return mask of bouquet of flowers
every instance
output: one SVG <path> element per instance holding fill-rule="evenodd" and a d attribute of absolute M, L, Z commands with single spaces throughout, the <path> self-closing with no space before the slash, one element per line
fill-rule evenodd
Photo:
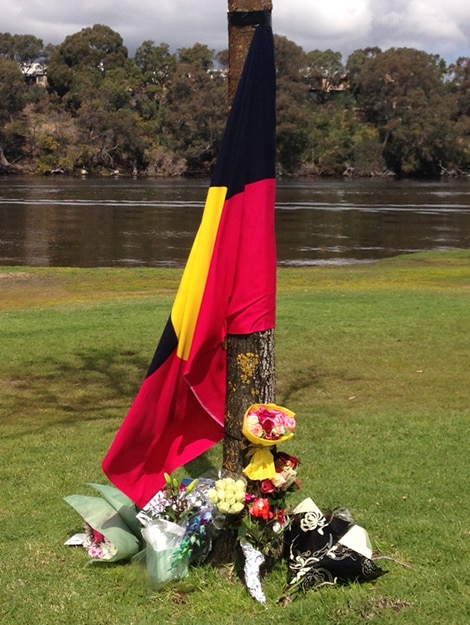
<path fill-rule="evenodd" d="M 93 562 L 112 562 L 129 559 L 140 551 L 142 544 L 139 524 L 136 518 L 136 511 L 134 503 L 117 489 L 111 486 L 96 484 L 88 484 L 97 491 L 102 497 L 79 495 L 79 494 L 67 496 L 63 499 L 82 517 L 85 531 L 81 534 L 77 534 L 67 541 L 67 545 L 80 545 L 84 547 Z"/>
<path fill-rule="evenodd" d="M 200 503 L 197 496 L 191 496 L 198 484 L 198 480 L 186 482 L 179 482 L 167 474 L 164 474 L 165 482 L 164 488 L 156 493 L 155 495 L 137 515 L 137 519 L 146 525 L 156 519 L 162 519 L 182 525 L 191 515 L 195 509 L 199 507 Z"/>
<path fill-rule="evenodd" d="M 94 529 L 93 527 L 86 522 L 84 522 L 85 533 L 82 539 L 82 545 L 86 550 L 89 556 L 94 560 L 104 560 L 111 561 L 117 552 L 117 547 L 99 531 Z"/>
<path fill-rule="evenodd" d="M 261 494 L 275 496 L 284 496 L 287 492 L 301 488 L 297 478 L 297 469 L 300 464 L 300 459 L 283 452 L 276 452 L 274 459 L 275 475 L 270 479 L 265 479 L 260 482 L 259 487 Z"/>
<path fill-rule="evenodd" d="M 295 428 L 295 414 L 286 408 L 272 404 L 254 404 L 249 407 L 244 416 L 242 431 L 245 437 L 254 445 L 269 446 L 275 445 L 289 440 L 293 437 Z"/>
<path fill-rule="evenodd" d="M 283 536 L 288 520 L 286 509 L 286 495 L 292 490 L 300 487 L 297 478 L 297 468 L 300 463 L 298 459 L 285 453 L 273 449 L 277 444 L 288 441 L 293 437 L 295 428 L 295 416 L 292 411 L 274 404 L 254 404 L 245 412 L 242 431 L 249 443 L 248 455 L 250 462 L 243 470 L 244 477 L 236 476 L 221 477 L 207 493 L 209 503 L 213 506 L 211 514 L 211 524 L 216 530 L 231 529 L 236 531 L 245 560 L 244 566 L 245 582 L 250 594 L 261 603 L 266 603 L 260 580 L 260 570 L 267 557 L 272 558 L 278 557 L 282 554 Z"/>
<path fill-rule="evenodd" d="M 242 429 L 242 433 L 249 442 L 250 446 L 248 453 L 251 461 L 243 471 L 245 476 L 252 480 L 256 481 L 275 478 L 276 472 L 273 454 L 270 448 L 287 441 L 293 437 L 296 423 L 294 413 L 286 408 L 272 404 L 254 404 L 248 408 L 244 416 Z"/>
<path fill-rule="evenodd" d="M 247 494 L 245 498 L 246 511 L 239 534 L 248 540 L 268 557 L 278 557 L 282 548 L 283 533 L 288 521 L 286 498 L 289 492 L 301 488 L 297 476 L 297 468 L 300 463 L 298 459 L 283 452 L 276 452 L 274 458 L 275 474 L 272 479 L 265 479 L 251 484 L 252 493 Z"/>
<path fill-rule="evenodd" d="M 243 511 L 245 505 L 246 489 L 246 481 L 240 478 L 236 479 L 229 477 L 225 477 L 216 481 L 213 487 L 207 493 L 209 502 L 213 505 L 218 512 L 223 515 L 237 515 Z"/>
<path fill-rule="evenodd" d="M 248 482 L 242 477 L 221 477 L 207 493 L 208 500 L 212 505 L 211 524 L 217 531 L 231 529 L 236 531 L 244 557 L 244 577 L 247 588 L 251 596 L 263 605 L 266 600 L 261 584 L 261 568 L 267 558 L 280 557 L 282 550 L 284 530 L 287 526 L 287 519 L 285 499 L 288 491 L 298 487 L 296 468 L 300 462 L 295 458 L 280 452 L 276 457 L 276 487 L 269 479 L 262 482 Z"/>
<path fill-rule="evenodd" d="M 203 553 L 208 542 L 208 534 L 207 529 L 209 521 L 208 512 L 209 506 L 206 495 L 211 480 L 186 480 L 180 483 L 165 473 L 165 487 L 155 495 L 137 516 L 143 525 L 142 534 L 146 543 L 146 557 L 147 571 L 153 588 L 157 590 L 171 580 L 180 579 L 188 574 L 188 568 L 190 561 Z"/>

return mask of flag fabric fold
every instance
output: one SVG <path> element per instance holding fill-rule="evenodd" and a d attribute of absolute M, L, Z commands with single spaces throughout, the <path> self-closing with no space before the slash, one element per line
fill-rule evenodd
<path fill-rule="evenodd" d="M 224 343 L 227 334 L 248 334 L 272 329 L 275 323 L 276 259 L 274 223 L 275 185 L 275 76 L 273 34 L 269 26 L 257 26 L 229 116 L 207 196 L 201 223 L 193 244 L 169 318 L 144 381 L 103 462 L 103 469 L 111 482 L 142 508 L 164 484 L 163 472 L 169 473 L 203 453 L 223 437 L 226 385 L 226 354 Z"/>

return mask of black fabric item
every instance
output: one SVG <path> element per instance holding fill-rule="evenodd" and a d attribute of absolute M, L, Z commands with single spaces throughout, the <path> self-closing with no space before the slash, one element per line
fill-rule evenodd
<path fill-rule="evenodd" d="M 353 581 L 362 582 L 376 579 L 386 573 L 369 558 L 360 554 L 353 550 L 337 543 L 354 524 L 353 520 L 334 516 L 328 517 L 309 512 L 294 516 L 291 526 L 285 537 L 284 555 L 288 564 L 288 583 L 286 591 L 305 591 L 326 583 L 346 584 Z"/>

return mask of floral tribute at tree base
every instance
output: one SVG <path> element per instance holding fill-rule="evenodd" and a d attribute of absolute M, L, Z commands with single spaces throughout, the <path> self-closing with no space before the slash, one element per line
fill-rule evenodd
<path fill-rule="evenodd" d="M 287 504 L 287 496 L 301 487 L 298 478 L 299 459 L 276 448 L 293 437 L 296 424 L 294 412 L 274 404 L 254 404 L 245 412 L 242 431 L 245 437 L 247 463 L 241 475 L 219 474 L 216 478 L 204 476 L 194 480 L 185 479 L 180 482 L 173 477 L 165 474 L 165 486 L 140 510 L 120 491 L 109 485 L 90 484 L 101 497 L 74 495 L 64 498 L 84 520 L 84 532 L 74 536 L 64 544 L 84 546 L 92 563 L 136 560 L 145 564 L 151 588 L 158 590 L 170 582 L 187 576 L 191 567 L 210 562 L 214 546 L 228 531 L 237 541 L 242 560 L 244 582 L 250 595 L 261 604 L 267 604 L 262 585 L 262 572 L 269 562 L 283 558 L 287 564 L 287 580 L 278 600 L 286 606 L 296 595 L 321 586 L 374 580 L 386 572 L 374 562 L 371 544 L 366 530 L 356 525 L 347 509 L 339 509 L 323 514 L 310 497 L 291 510 Z"/>

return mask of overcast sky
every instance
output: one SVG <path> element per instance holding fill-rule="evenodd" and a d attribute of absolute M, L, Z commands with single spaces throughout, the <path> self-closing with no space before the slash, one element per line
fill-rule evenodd
<path fill-rule="evenodd" d="M 451 63 L 461 56 L 470 57 L 470 2 L 466 0 L 273 0 L 273 30 L 300 45 L 306 52 L 316 49 L 342 52 L 344 62 L 353 50 L 376 45 L 383 50 L 393 47 L 411 47 L 440 55 Z M 105 24 L 120 34 L 131 55 L 144 40 L 152 40 L 157 44 L 166 42 L 173 52 L 182 47 L 189 47 L 198 42 L 218 51 L 227 47 L 227 28 L 226 24 L 227 0 L 79 0 L 1 0 L 0 32 L 31 34 L 42 39 L 44 43 L 60 44 L 65 37 L 93 24 Z"/>

